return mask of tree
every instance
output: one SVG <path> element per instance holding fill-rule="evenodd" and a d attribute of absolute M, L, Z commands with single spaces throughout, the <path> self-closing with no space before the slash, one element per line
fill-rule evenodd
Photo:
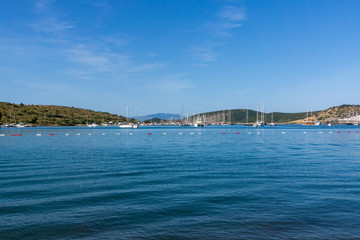
<path fill-rule="evenodd" d="M 36 124 L 38 119 L 38 117 L 33 117 L 30 121 L 29 123 Z"/>

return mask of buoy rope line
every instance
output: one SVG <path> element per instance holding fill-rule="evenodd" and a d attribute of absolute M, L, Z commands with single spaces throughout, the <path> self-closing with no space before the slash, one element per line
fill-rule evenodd
<path fill-rule="evenodd" d="M 79 136 L 84 135 L 91 136 L 95 136 L 98 134 L 88 133 L 67 133 L 63 134 L 53 133 L 49 133 L 45 134 L 41 133 L 36 133 L 33 135 L 38 136 L 56 136 L 62 135 L 69 136 L 74 135 Z M 233 134 L 240 135 L 249 134 L 264 135 L 268 133 L 268 132 L 251 131 L 247 131 L 245 132 L 213 132 L 213 134 L 227 135 Z M 344 133 L 351 134 L 349 133 L 354 133 L 358 134 L 360 132 L 358 131 L 343 131 L 345 132 L 337 131 L 333 131 L 325 132 L 321 131 L 317 132 L 309 132 L 303 131 L 305 132 L 299 132 L 297 133 L 308 134 L 326 134 L 326 133 L 330 134 L 337 133 L 337 134 Z M 202 132 L 179 132 L 173 133 L 165 132 L 157 133 L 154 133 L 156 135 L 200 135 L 204 133 Z M 139 133 L 135 134 L 133 132 L 127 133 L 120 133 L 116 132 L 118 133 L 100 133 L 99 135 L 105 136 L 112 135 L 121 135 L 125 136 L 127 135 L 131 136 L 136 135 L 140 135 Z M 19 137 L 24 136 L 22 133 L 11 133 L 7 134 L 3 133 L 0 133 L 0 137 L 8 137 L 6 136 L 15 137 Z M 271 132 L 271 134 L 287 134 L 288 132 L 284 131 L 280 131 L 282 132 Z M 153 134 L 152 132 L 147 132 L 143 134 L 146 135 L 153 135 Z M 32 135 L 30 134 L 25 134 L 25 136 L 29 135 Z M 291 134 L 293 132 L 289 132 Z"/>

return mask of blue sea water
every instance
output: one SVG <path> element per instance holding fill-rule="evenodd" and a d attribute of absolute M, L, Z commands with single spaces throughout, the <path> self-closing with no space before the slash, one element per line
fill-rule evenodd
<path fill-rule="evenodd" d="M 0 129 L 0 163 L 0 239 L 360 239 L 360 132 L 360 128 L 347 126 L 323 127 L 287 125 L 257 129 L 235 125 L 231 126 L 196 128 L 166 127 L 147 127 L 129 130 L 116 128 L 48 128 Z M 9 136 L 9 134 L 23 134 L 20 136 Z"/>

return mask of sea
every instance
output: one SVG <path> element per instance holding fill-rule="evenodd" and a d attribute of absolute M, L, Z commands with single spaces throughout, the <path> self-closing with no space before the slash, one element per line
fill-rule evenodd
<path fill-rule="evenodd" d="M 227 126 L 207 126 L 203 128 L 185 127 L 140 127 L 136 129 L 121 129 L 117 127 L 90 128 L 86 127 L 0 128 L 0 239 L 207 239 L 360 239 L 360 127 L 339 125 L 323 126 L 281 125 L 273 127 L 267 126 L 260 128 L 231 125 Z"/>

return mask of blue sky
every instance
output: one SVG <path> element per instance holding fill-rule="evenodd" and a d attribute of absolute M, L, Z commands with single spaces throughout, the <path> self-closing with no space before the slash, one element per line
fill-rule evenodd
<path fill-rule="evenodd" d="M 163 0 L 105 1 L 73 0 L 2 0 L 0 6 L 0 101 L 29 104 L 66 105 L 125 115 L 127 105 L 132 116 L 137 108 L 140 115 L 161 112 L 180 113 L 182 104 L 189 114 L 231 108 L 247 108 L 256 109 L 256 105 L 264 102 L 266 111 L 297 112 L 322 109 L 342 104 L 359 104 L 360 74 L 360 1 L 354 0 L 341 1 L 323 0 L 226 1 L 214 0 L 203 1 Z"/>

